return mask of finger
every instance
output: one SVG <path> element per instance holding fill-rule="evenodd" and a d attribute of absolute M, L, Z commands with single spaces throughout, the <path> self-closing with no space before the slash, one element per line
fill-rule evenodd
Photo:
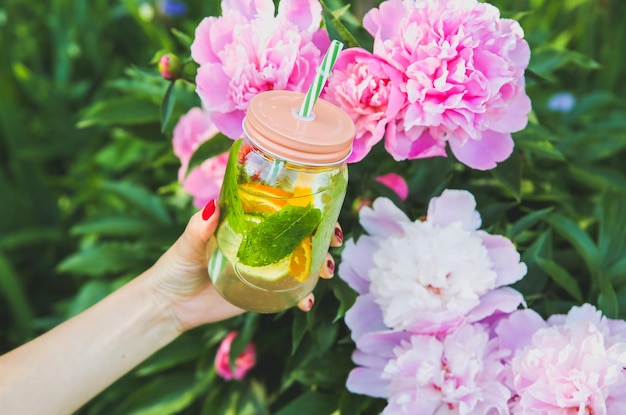
<path fill-rule="evenodd" d="M 343 243 L 343 238 L 344 238 L 342 229 L 338 221 L 335 225 L 335 226 L 333 234 L 331 238 L 330 247 L 340 247 Z"/>
<path fill-rule="evenodd" d="M 190 219 L 183 233 L 175 245 L 175 249 L 179 255 L 185 258 L 195 258 L 205 255 L 206 245 L 210 238 L 214 233 L 218 223 L 219 217 L 219 205 L 213 200 L 208 202 L 204 209 L 194 214 Z"/>
<path fill-rule="evenodd" d="M 330 253 L 327 253 L 323 264 L 319 274 L 321 278 L 325 279 L 329 279 L 333 277 L 334 275 L 335 268 L 335 264 L 334 259 Z"/>
<path fill-rule="evenodd" d="M 307 312 L 311 310 L 314 304 L 314 297 L 313 293 L 308 294 L 308 295 L 298 302 L 298 308 L 302 311 Z"/>

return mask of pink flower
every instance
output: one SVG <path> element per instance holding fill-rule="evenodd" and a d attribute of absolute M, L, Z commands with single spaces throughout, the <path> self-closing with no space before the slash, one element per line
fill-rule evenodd
<path fill-rule="evenodd" d="M 215 368 L 218 375 L 227 380 L 240 380 L 247 374 L 249 370 L 253 368 L 256 362 L 256 354 L 255 347 L 253 343 L 248 344 L 241 354 L 236 358 L 234 372 L 229 361 L 229 355 L 232 342 L 237 335 L 237 331 L 231 331 L 222 341 L 215 356 Z"/>
<path fill-rule="evenodd" d="M 363 334 L 379 330 L 407 330 L 421 334 L 430 334 L 450 332 L 464 323 L 480 321 L 497 312 L 513 312 L 523 301 L 521 294 L 507 286 L 521 279 L 526 274 L 526 268 L 510 240 L 478 230 L 481 222 L 473 195 L 465 191 L 445 190 L 440 197 L 430 200 L 426 221 L 410 221 L 390 200 L 383 198 L 375 200 L 372 208 L 363 207 L 360 212 L 360 222 L 369 235 L 362 235 L 356 243 L 352 240 L 346 241 L 338 274 L 360 295 L 345 316 L 356 343 Z"/>
<path fill-rule="evenodd" d="M 508 402 L 512 392 L 501 382 L 505 367 L 501 360 L 496 341 L 490 339 L 486 330 L 479 324 L 462 326 L 454 332 L 442 337 L 436 336 L 414 335 L 393 348 L 393 356 L 383 368 L 382 378 L 389 381 L 388 388 L 388 404 L 382 414 L 425 414 L 508 414 Z"/>
<path fill-rule="evenodd" d="M 483 170 L 492 168 L 511 154 L 513 147 L 511 134 L 524 128 L 531 108 L 530 101 L 525 92 L 524 72 L 529 62 L 530 52 L 519 24 L 513 20 L 500 18 L 498 10 L 494 6 L 474 0 L 419 0 L 412 2 L 388 0 L 368 12 L 362 24 L 375 37 L 373 53 L 405 75 L 399 87 L 405 95 L 406 105 L 402 107 L 393 120 L 387 120 L 385 147 L 396 160 L 411 159 L 445 155 L 445 143 L 449 142 L 451 150 L 459 160 L 470 167 Z"/>
<path fill-rule="evenodd" d="M 348 162 L 357 162 L 367 155 L 373 146 L 383 138 L 388 122 L 392 121 L 399 111 L 405 104 L 406 97 L 399 88 L 402 82 L 402 73 L 379 57 L 359 48 L 351 48 L 343 51 L 337 60 L 322 97 L 340 107 L 351 117 L 355 124 L 356 130 L 352 153 L 349 158 Z"/>
<path fill-rule="evenodd" d="M 529 345 L 518 350 L 511 362 L 514 389 L 518 396 L 513 403 L 512 414 L 591 414 L 598 415 L 626 413 L 626 339 L 623 332 L 623 324 L 617 324 L 604 318 L 593 306 L 587 304 L 581 307 L 573 307 L 566 316 L 556 316 L 548 320 L 547 326 L 538 328 L 532 337 Z"/>
<path fill-rule="evenodd" d="M 210 113 L 211 119 L 223 134 L 235 139 L 242 135 L 242 121 L 251 98 L 263 91 L 276 89 L 285 90 L 306 91 L 316 74 L 316 69 L 330 43 L 327 32 L 320 28 L 322 10 L 319 2 L 312 0 L 285 0 L 280 2 L 277 15 L 274 17 L 274 3 L 270 0 L 222 0 L 222 17 L 206 17 L 197 28 L 191 50 L 193 59 L 200 65 L 196 78 L 197 92 Z"/>
<path fill-rule="evenodd" d="M 194 205 L 199 208 L 204 206 L 209 201 L 219 196 L 228 158 L 228 152 L 206 160 L 187 174 L 189 163 L 194 153 L 201 144 L 209 140 L 219 132 L 214 124 L 210 121 L 209 114 L 200 108 L 194 107 L 184 115 L 180 117 L 173 131 L 173 148 L 175 155 L 181 160 L 181 166 L 178 173 L 178 179 L 188 193 L 194 197 Z"/>
<path fill-rule="evenodd" d="M 409 191 L 407 182 L 405 181 L 403 177 L 395 173 L 390 173 L 376 177 L 376 180 L 392 189 L 403 201 L 407 199 Z"/>

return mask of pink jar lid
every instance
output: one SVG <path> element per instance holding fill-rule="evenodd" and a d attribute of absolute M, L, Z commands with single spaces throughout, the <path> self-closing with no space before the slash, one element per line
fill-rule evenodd
<path fill-rule="evenodd" d="M 355 133 L 355 126 L 349 116 L 341 109 L 331 103 L 320 98 L 316 101 L 310 118 L 304 119 L 298 116 L 298 111 L 305 97 L 305 93 L 279 90 L 273 90 L 260 93 L 250 101 L 248 111 L 243 123 L 243 127 L 246 134 L 252 141 L 271 154 L 290 161 L 307 164 L 322 165 L 334 164 L 344 160 L 349 156 L 352 149 L 352 143 Z"/>

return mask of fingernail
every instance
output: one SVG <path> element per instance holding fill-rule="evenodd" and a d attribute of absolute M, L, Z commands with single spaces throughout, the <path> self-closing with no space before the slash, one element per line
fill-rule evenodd
<path fill-rule="evenodd" d="M 206 221 L 209 220 L 215 211 L 215 200 L 210 200 L 205 206 L 202 212 L 202 219 Z"/>
<path fill-rule="evenodd" d="M 314 302 L 313 296 L 312 298 L 311 296 L 308 300 L 308 308 L 309 310 L 312 309 Z"/>
<path fill-rule="evenodd" d="M 334 275 L 335 265 L 333 260 L 332 259 L 328 259 L 326 265 L 328 271 L 330 276 Z"/>
<path fill-rule="evenodd" d="M 331 246 L 336 247 L 340 246 L 342 245 L 344 236 L 343 237 L 343 232 L 340 226 L 337 224 L 334 229 L 334 236 L 332 241 L 331 242 Z"/>

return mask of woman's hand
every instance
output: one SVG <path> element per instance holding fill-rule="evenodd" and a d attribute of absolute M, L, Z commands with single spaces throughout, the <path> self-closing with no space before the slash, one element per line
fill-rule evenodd
<path fill-rule="evenodd" d="M 171 311 L 181 332 L 200 325 L 225 319 L 245 312 L 229 303 L 220 296 L 211 282 L 207 273 L 206 245 L 215 231 L 219 218 L 219 208 L 215 202 L 211 200 L 203 210 L 192 216 L 184 232 L 179 238 L 156 263 L 150 271 L 156 292 L 172 303 Z M 335 265 L 332 255 L 328 254 L 319 275 L 327 279 L 333 277 Z M 310 310 L 315 301 L 312 292 L 298 303 L 298 307 L 304 311 Z M 337 225 L 330 245 L 334 247 L 342 245 L 343 237 L 341 228 Z"/>

